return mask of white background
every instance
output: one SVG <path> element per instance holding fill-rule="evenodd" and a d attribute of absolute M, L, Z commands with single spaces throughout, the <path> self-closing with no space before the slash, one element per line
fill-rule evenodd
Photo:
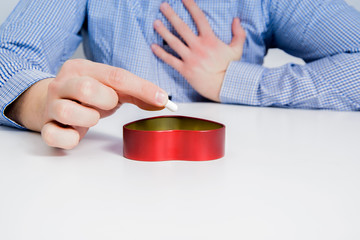
<path fill-rule="evenodd" d="M 301 64 L 303 61 L 299 59 L 290 56 L 279 50 L 275 49 L 271 49 L 268 55 L 265 59 L 264 65 L 268 67 L 274 67 L 282 65 L 288 62 L 292 62 Z M 15 6 L 17 4 L 18 0 L 3 0 L 1 4 L 0 11 L 0 23 L 3 23 L 12 10 Z M 360 10 L 360 0 L 346 0 L 349 4 Z M 74 57 L 78 57 L 83 58 L 83 54 L 81 48 L 81 46 L 76 52 L 74 56 Z"/>

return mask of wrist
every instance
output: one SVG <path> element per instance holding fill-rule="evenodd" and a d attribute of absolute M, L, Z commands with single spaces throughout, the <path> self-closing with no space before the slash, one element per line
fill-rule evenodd
<path fill-rule="evenodd" d="M 224 72 L 220 72 L 213 75 L 213 79 L 209 81 L 209 84 L 205 87 L 207 88 L 202 87 L 201 91 L 203 92 L 203 96 L 215 102 L 220 102 L 220 94 L 221 90 L 225 75 L 225 70 Z"/>
<path fill-rule="evenodd" d="M 52 78 L 48 78 L 40 81 L 34 84 L 20 95 L 17 99 L 8 106 L 5 111 L 6 116 L 12 120 L 28 129 L 35 131 L 40 131 L 44 123 L 44 116 L 46 97 L 47 97 L 48 85 L 52 80 Z"/>

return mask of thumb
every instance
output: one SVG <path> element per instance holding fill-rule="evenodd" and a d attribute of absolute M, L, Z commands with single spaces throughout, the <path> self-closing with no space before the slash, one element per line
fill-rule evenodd
<path fill-rule="evenodd" d="M 242 27 L 240 23 L 240 19 L 238 18 L 234 18 L 232 25 L 232 31 L 233 37 L 231 42 L 229 46 L 234 49 L 237 53 L 241 53 L 242 55 L 243 47 L 246 37 L 246 33 L 244 29 Z"/>

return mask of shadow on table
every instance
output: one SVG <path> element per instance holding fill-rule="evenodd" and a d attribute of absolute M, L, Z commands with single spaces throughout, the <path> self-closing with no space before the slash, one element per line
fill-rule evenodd
<path fill-rule="evenodd" d="M 115 136 L 103 133 L 101 132 L 91 131 L 87 133 L 81 144 L 88 144 L 94 147 L 95 148 L 101 148 L 101 149 L 114 154 L 123 156 L 123 139 L 120 137 L 115 137 Z"/>
<path fill-rule="evenodd" d="M 22 135 L 16 137 L 17 141 L 16 144 L 22 146 L 24 150 L 30 153 L 40 157 L 63 157 L 73 153 L 87 151 L 85 152 L 89 153 L 93 150 L 95 152 L 103 151 L 114 154 L 118 156 L 123 156 L 123 141 L 122 137 L 117 137 L 113 135 L 101 132 L 95 131 L 89 131 L 79 144 L 78 146 L 71 150 L 65 150 L 57 148 L 50 147 L 44 143 L 39 133 L 25 130 L 21 130 L 14 128 L 4 126 L 0 126 L 0 132 L 7 132 L 12 135 Z"/>
<path fill-rule="evenodd" d="M 68 155 L 68 154 L 67 150 L 51 147 L 47 145 L 43 141 L 39 135 L 38 138 L 35 140 L 39 142 L 34 143 L 35 139 L 34 141 L 33 139 L 32 150 L 31 152 L 37 156 L 42 157 L 64 157 Z"/>
<path fill-rule="evenodd" d="M 13 146 L 20 147 L 21 145 L 22 151 L 29 152 L 30 154 L 34 154 L 37 156 L 43 156 L 47 157 L 51 156 L 58 157 L 66 156 L 67 155 L 66 151 L 59 149 L 50 147 L 45 144 L 42 139 L 39 133 L 31 131 L 25 130 L 4 126 L 0 126 L 0 132 L 11 134 L 5 137 L 9 143 L 7 147 L 17 149 Z"/>
<path fill-rule="evenodd" d="M 12 132 L 27 131 L 25 130 L 20 130 L 16 128 L 5 126 L 0 126 L 0 132 Z"/>

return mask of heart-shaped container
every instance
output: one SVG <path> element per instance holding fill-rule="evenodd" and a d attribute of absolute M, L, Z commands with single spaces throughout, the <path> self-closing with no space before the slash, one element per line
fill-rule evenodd
<path fill-rule="evenodd" d="M 220 158 L 224 156 L 225 148 L 225 126 L 219 123 L 202 119 L 183 116 L 162 116 L 144 119 L 129 123 L 123 126 L 123 149 L 124 157 L 135 160 L 148 161 L 182 160 L 199 161 L 212 160 Z"/>

